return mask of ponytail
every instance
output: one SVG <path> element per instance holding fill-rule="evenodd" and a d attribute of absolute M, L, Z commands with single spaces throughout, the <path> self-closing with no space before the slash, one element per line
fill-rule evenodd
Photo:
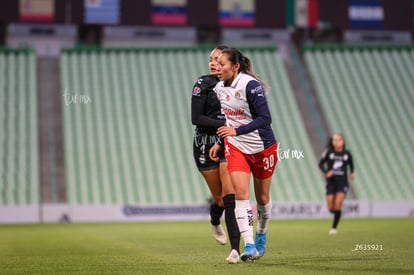
<path fill-rule="evenodd" d="M 257 80 L 262 86 L 266 93 L 269 89 L 269 86 L 264 82 L 253 72 L 252 63 L 250 59 L 246 56 L 241 53 L 237 48 L 227 48 L 222 51 L 222 54 L 227 54 L 228 56 L 229 61 L 234 65 L 238 63 L 240 66 L 238 73 L 240 73 L 241 72 L 251 76 Z"/>

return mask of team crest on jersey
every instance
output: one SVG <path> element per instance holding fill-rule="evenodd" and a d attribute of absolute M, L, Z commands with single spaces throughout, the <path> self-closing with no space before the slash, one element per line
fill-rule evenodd
<path fill-rule="evenodd" d="M 346 161 L 348 160 L 348 154 L 346 154 L 343 156 L 343 160 Z"/>
<path fill-rule="evenodd" d="M 330 159 L 334 159 L 335 156 L 334 153 L 331 153 L 329 156 Z"/>
<path fill-rule="evenodd" d="M 240 99 L 241 95 L 239 91 L 236 91 L 235 96 L 237 99 Z"/>
<path fill-rule="evenodd" d="M 199 96 L 201 92 L 201 89 L 198 87 L 194 87 L 192 94 L 192 95 L 197 96 Z"/>

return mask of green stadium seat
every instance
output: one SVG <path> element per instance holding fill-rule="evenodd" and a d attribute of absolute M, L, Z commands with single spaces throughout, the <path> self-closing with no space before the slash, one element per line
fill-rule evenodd
<path fill-rule="evenodd" d="M 305 59 L 308 65 L 325 115 L 329 124 L 331 132 L 340 132 L 344 134 L 349 148 L 354 155 L 356 168 L 356 180 L 353 184 L 359 199 L 376 200 L 407 200 L 414 198 L 414 187 L 411 181 L 414 175 L 412 168 L 414 161 L 414 146 L 410 140 L 414 134 L 414 76 L 413 72 L 414 60 L 414 49 L 411 45 L 406 47 L 392 46 L 327 46 L 325 47 L 305 47 Z"/>
<path fill-rule="evenodd" d="M 39 153 L 38 122 L 38 103 L 36 72 L 36 61 L 34 52 L 27 49 L 0 49 L 0 168 L 0 207 L 5 206 L 36 206 L 39 202 Z"/>
<path fill-rule="evenodd" d="M 191 90 L 198 76 L 208 73 L 208 56 L 211 49 L 199 48 L 172 48 L 166 49 L 67 49 L 61 55 L 61 80 L 62 90 L 66 90 L 73 96 L 87 94 L 93 102 L 67 104 L 63 101 L 65 144 L 65 157 L 68 193 L 68 202 L 78 204 L 185 204 L 204 203 L 210 196 L 207 186 L 195 166 L 192 155 L 192 140 L 194 128 L 190 118 Z M 274 178 L 271 194 L 274 201 L 319 201 L 324 199 L 324 182 L 317 167 L 317 161 L 314 155 L 302 121 L 280 56 L 276 48 L 246 48 L 245 52 L 254 62 L 255 70 L 271 87 L 268 97 L 273 119 L 273 126 L 282 149 L 289 150 L 290 158 L 279 162 Z M 292 159 L 292 150 L 302 151 L 304 158 Z"/>

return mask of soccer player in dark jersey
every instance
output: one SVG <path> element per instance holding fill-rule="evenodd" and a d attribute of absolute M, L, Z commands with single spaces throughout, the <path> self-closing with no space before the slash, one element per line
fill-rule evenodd
<path fill-rule="evenodd" d="M 340 134 L 335 134 L 329 139 L 328 145 L 319 162 L 319 167 L 324 174 L 327 182 L 326 189 L 326 196 L 327 206 L 330 212 L 334 215 L 332 228 L 330 229 L 329 234 L 336 234 L 339 221 L 341 217 L 341 210 L 343 202 L 349 187 L 348 180 L 348 165 L 350 170 L 350 179 L 354 180 L 354 167 L 352 153 L 346 149 L 344 137 Z"/>
<path fill-rule="evenodd" d="M 245 245 L 244 252 L 239 256 L 243 261 L 260 259 L 264 255 L 266 248 L 266 233 L 272 210 L 272 201 L 270 197 L 271 180 L 278 160 L 277 155 L 277 142 L 271 126 L 271 117 L 265 93 L 266 85 L 253 74 L 251 60 L 245 56 L 236 48 L 223 49 L 218 59 L 218 75 L 220 80 L 215 89 L 226 117 L 226 126 L 221 126 L 217 132 L 220 137 L 225 138 L 224 148 L 216 144 L 210 151 L 210 157 L 215 160 L 220 149 L 224 150 L 232 183 L 236 193 L 236 216 L 239 229 Z M 257 204 L 258 218 L 256 229 L 256 242 L 254 238 L 252 207 L 249 200 L 250 194 L 250 179 L 253 173 L 255 196 Z"/>
<path fill-rule="evenodd" d="M 210 74 L 202 76 L 195 83 L 192 91 L 191 110 L 192 124 L 196 126 L 195 131 L 193 145 L 193 153 L 195 162 L 200 172 L 206 181 L 211 193 L 213 200 L 210 209 L 210 219 L 213 235 L 217 242 L 224 245 L 227 241 L 226 235 L 220 223 L 220 219 L 225 209 L 225 221 L 230 242 L 231 250 L 230 254 L 226 260 L 229 263 L 238 263 L 240 260 L 239 253 L 240 233 L 238 229 L 234 211 L 235 207 L 235 194 L 227 169 L 227 163 L 223 153 L 219 156 L 221 160 L 218 162 L 211 160 L 209 156 L 209 150 L 219 139 L 216 133 L 217 128 L 225 124 L 225 118 L 221 111 L 220 103 L 213 89 L 219 80 L 216 75 L 217 58 L 221 53 L 225 46 L 219 46 L 212 50 L 209 59 L 209 66 Z"/>

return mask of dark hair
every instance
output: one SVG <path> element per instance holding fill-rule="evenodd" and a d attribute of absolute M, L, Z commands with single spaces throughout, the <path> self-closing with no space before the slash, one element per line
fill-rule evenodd
<path fill-rule="evenodd" d="M 333 150 L 334 149 L 333 142 L 333 136 L 337 135 L 341 136 L 344 142 L 343 149 L 344 150 L 346 149 L 346 145 L 344 135 L 340 133 L 336 133 L 328 137 L 328 140 L 326 148 L 329 150 L 329 149 Z"/>
<path fill-rule="evenodd" d="M 213 50 L 217 49 L 223 51 L 225 49 L 230 48 L 228 46 L 224 45 L 219 45 L 217 46 L 213 49 Z"/>
<path fill-rule="evenodd" d="M 240 67 L 238 71 L 239 73 L 241 72 L 249 75 L 253 77 L 258 80 L 263 87 L 266 92 L 268 88 L 267 84 L 262 81 L 259 77 L 257 77 L 253 71 L 252 64 L 251 60 L 246 56 L 242 54 L 242 52 L 236 48 L 226 48 L 222 50 L 222 54 L 227 54 L 228 58 L 228 59 L 233 65 L 238 64 L 240 64 Z"/>
<path fill-rule="evenodd" d="M 332 150 L 333 148 L 333 143 L 332 145 L 333 141 L 333 137 L 332 135 L 327 138 L 326 147 L 327 150 Z"/>

